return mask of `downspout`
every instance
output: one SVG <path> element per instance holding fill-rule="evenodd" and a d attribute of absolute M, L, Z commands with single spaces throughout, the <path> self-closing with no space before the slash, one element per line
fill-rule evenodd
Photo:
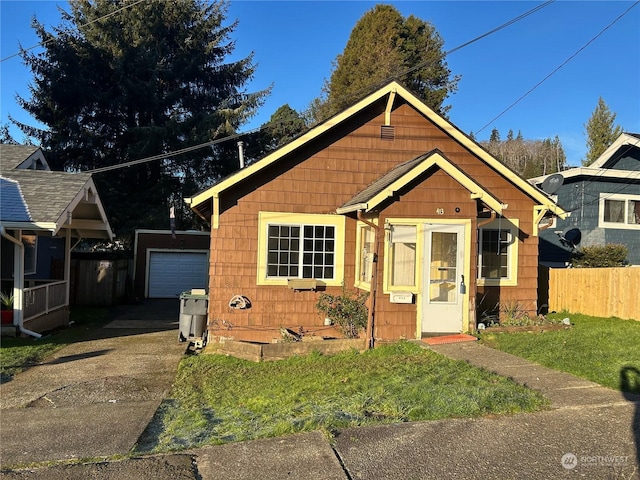
<path fill-rule="evenodd" d="M 370 291 L 370 296 L 366 335 L 366 348 L 367 350 L 374 347 L 374 330 L 375 308 L 377 285 L 378 255 L 379 247 L 379 226 L 366 219 L 362 215 L 362 210 L 357 210 L 357 217 L 358 220 L 373 228 L 374 234 L 373 266 Z"/>
<path fill-rule="evenodd" d="M 0 235 L 18 247 L 18 262 L 15 261 L 16 257 L 14 256 L 14 323 L 22 333 L 38 338 L 42 338 L 42 335 L 24 328 L 23 323 L 24 312 L 23 308 L 24 286 L 24 246 L 22 242 L 14 237 L 8 234 L 3 226 L 0 226 Z M 15 286 L 16 278 L 18 281 L 18 287 Z M 17 268 L 18 271 L 18 275 L 15 274 Z M 16 263 L 20 264 L 16 267 Z"/>
<path fill-rule="evenodd" d="M 477 223 L 477 228 L 481 228 L 483 226 L 488 224 L 495 220 L 496 216 L 496 212 L 493 210 L 491 210 L 491 213 L 489 218 Z"/>

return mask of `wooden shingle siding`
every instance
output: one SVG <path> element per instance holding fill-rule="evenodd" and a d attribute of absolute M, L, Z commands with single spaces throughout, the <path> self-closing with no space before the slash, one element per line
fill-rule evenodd
<path fill-rule="evenodd" d="M 279 328 L 283 326 L 295 330 L 303 329 L 321 335 L 335 336 L 339 334 L 334 328 L 324 326 L 324 316 L 314 308 L 320 292 L 308 290 L 297 291 L 283 286 L 257 285 L 258 239 L 258 212 L 275 212 L 309 214 L 335 214 L 337 209 L 396 166 L 436 149 L 486 191 L 508 206 L 504 213 L 506 217 L 520 220 L 518 286 L 477 288 L 484 293 L 493 289 L 495 298 L 522 300 L 535 312 L 537 293 L 537 237 L 532 236 L 532 220 L 534 201 L 507 179 L 404 101 L 397 102 L 390 117 L 395 136 L 392 140 L 381 138 L 381 129 L 385 121 L 385 101 L 380 101 L 356 113 L 352 118 L 221 192 L 219 202 L 220 214 L 219 227 L 211 231 L 209 327 L 212 336 L 267 342 L 280 338 Z M 471 220 L 471 278 L 466 280 L 468 291 L 475 294 L 477 265 L 477 201 L 470 198 L 471 192 L 435 165 L 389 201 L 381 203 L 379 224 L 383 226 L 385 218 L 438 218 L 437 208 L 444 208 L 443 219 Z M 378 264 L 375 337 L 379 339 L 415 338 L 420 335 L 416 314 L 420 304 L 395 304 L 383 293 L 384 233 L 381 229 Z M 356 258 L 356 213 L 349 213 L 346 220 L 344 264 L 344 287 L 353 290 Z M 251 302 L 251 309 L 234 310 L 227 304 L 234 295 L 245 295 Z M 341 287 L 326 287 L 328 293 L 339 294 Z M 474 298 L 469 307 L 474 309 L 479 301 Z"/>

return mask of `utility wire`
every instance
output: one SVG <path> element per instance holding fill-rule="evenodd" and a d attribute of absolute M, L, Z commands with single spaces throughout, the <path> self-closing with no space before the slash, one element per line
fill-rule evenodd
<path fill-rule="evenodd" d="M 243 136 L 249 133 L 252 133 L 261 129 L 259 128 L 252 130 L 224 137 L 219 139 L 196 145 L 168 153 L 159 154 L 154 156 L 140 159 L 119 164 L 84 171 L 81 173 L 100 173 L 122 168 L 128 167 L 157 160 L 167 159 L 167 157 L 171 157 L 194 151 Z"/>
<path fill-rule="evenodd" d="M 549 0 L 545 2 L 489 31 L 443 53 L 443 58 L 486 37 L 503 29 L 527 17 L 552 4 L 556 0 Z M 333 103 L 342 102 L 352 97 L 362 97 L 378 86 L 387 83 L 392 80 L 404 77 L 415 70 L 428 66 L 434 61 L 428 60 L 419 63 L 408 69 L 391 75 L 383 79 L 375 84 L 371 84 L 360 89 L 333 100 Z"/>
<path fill-rule="evenodd" d="M 134 6 L 146 0 L 136 0 L 113 11 L 79 26 L 78 28 L 83 28 L 102 20 L 110 17 L 126 9 Z M 0 63 L 20 55 L 22 52 L 26 52 L 39 47 L 44 46 L 56 39 L 57 35 L 52 34 L 50 38 L 44 41 L 15 53 L 11 55 L 0 60 Z"/>
<path fill-rule="evenodd" d="M 622 18 L 633 8 L 640 3 L 640 0 L 638 0 L 625 11 L 579 49 L 572 55 L 535 85 L 504 110 L 482 127 L 476 132 L 481 132 L 492 123 L 503 115 L 531 93 L 579 54 L 605 32 Z"/>
<path fill-rule="evenodd" d="M 234 139 L 244 135 L 262 130 L 265 126 L 264 125 L 255 129 L 236 134 L 176 151 L 110 166 L 96 169 L 83 171 L 83 173 L 98 173 L 131 166 L 161 159 L 193 151 L 201 148 L 205 148 L 225 141 Z M 549 5 L 556 0 L 549 0 L 497 27 L 462 44 L 444 53 L 445 57 L 451 53 L 455 52 L 480 40 L 509 26 L 523 19 Z M 398 74 L 389 77 L 378 83 L 386 83 L 396 78 L 403 77 L 415 70 L 427 65 L 432 62 L 429 60 L 418 64 Z M 355 95 L 361 96 L 370 90 L 374 85 L 370 85 L 339 99 L 344 100 Z"/>

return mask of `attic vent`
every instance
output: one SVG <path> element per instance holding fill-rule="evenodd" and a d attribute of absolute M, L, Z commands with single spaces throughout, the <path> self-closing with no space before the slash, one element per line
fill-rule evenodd
<path fill-rule="evenodd" d="M 386 140 L 394 140 L 395 138 L 395 127 L 390 125 L 382 125 L 381 128 L 381 139 Z"/>

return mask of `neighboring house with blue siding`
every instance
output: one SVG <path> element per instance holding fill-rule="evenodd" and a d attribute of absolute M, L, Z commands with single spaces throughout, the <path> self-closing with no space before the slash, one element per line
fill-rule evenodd
<path fill-rule="evenodd" d="M 625 244 L 628 248 L 628 262 L 632 265 L 640 265 L 640 134 L 624 133 L 589 167 L 577 167 L 555 174 L 563 176 L 563 182 L 557 189 L 554 193 L 557 198 L 557 203 L 572 214 L 565 220 L 557 219 L 550 227 L 540 232 L 539 259 L 541 265 L 557 268 L 567 266 L 573 249 L 588 246 L 610 244 Z M 528 180 L 542 189 L 544 182 L 553 175 L 546 175 Z"/>
<path fill-rule="evenodd" d="M 91 174 L 81 173 L 55 172 L 51 170 L 41 149 L 34 146 L 0 144 L 0 291 L 14 295 L 13 314 L 5 328 L 11 328 L 26 334 L 38 337 L 46 331 L 68 323 L 71 273 L 71 251 L 81 238 L 113 239 L 113 235 Z"/>

